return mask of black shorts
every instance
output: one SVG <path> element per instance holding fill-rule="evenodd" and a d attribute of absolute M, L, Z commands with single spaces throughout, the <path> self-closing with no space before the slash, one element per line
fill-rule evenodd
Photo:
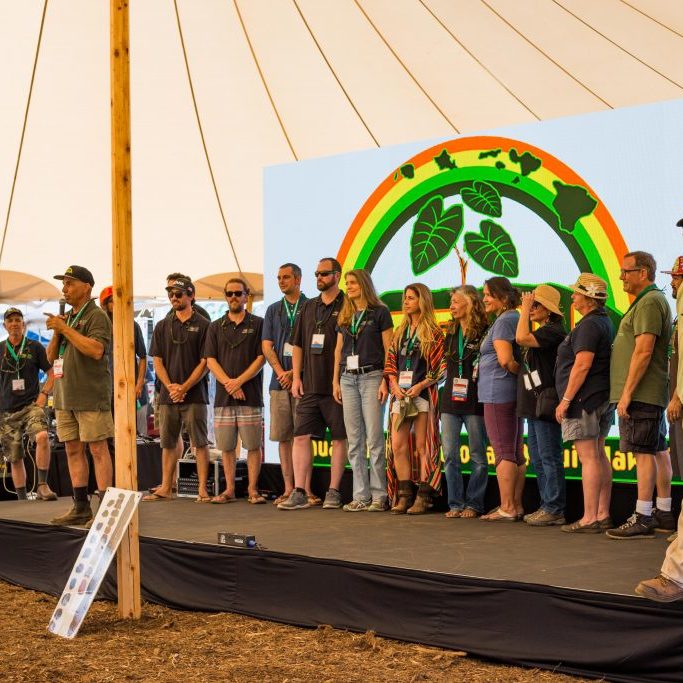
<path fill-rule="evenodd" d="M 310 435 L 319 438 L 324 438 L 326 426 L 330 431 L 332 440 L 341 440 L 346 439 L 346 433 L 343 416 L 343 408 L 331 395 L 311 394 L 305 394 L 298 402 L 295 415 L 294 436 Z"/>
<path fill-rule="evenodd" d="M 654 455 L 660 451 L 666 450 L 666 428 L 662 429 L 664 408 L 656 405 L 634 401 L 628 407 L 629 418 L 619 418 L 620 448 L 621 452 L 628 452 Z"/>

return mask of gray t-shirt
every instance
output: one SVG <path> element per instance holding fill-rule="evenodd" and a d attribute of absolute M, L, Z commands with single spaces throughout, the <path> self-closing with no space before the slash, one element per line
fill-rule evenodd
<path fill-rule="evenodd" d="M 63 346 L 63 377 L 54 379 L 54 406 L 56 410 L 87 411 L 109 411 L 111 407 L 111 378 L 108 358 L 111 351 L 112 331 L 111 324 L 106 313 L 91 300 L 86 304 L 80 317 L 75 321 L 76 316 L 67 317 L 67 322 L 74 321 L 73 328 L 82 335 L 96 340 L 104 344 L 104 354 L 98 361 L 83 354 L 62 336 L 60 347 Z"/>
<path fill-rule="evenodd" d="M 479 376 L 478 385 L 478 400 L 482 403 L 510 403 L 516 401 L 517 387 L 517 376 L 509 372 L 500 366 L 493 343 L 496 339 L 511 342 L 515 359 L 520 359 L 519 346 L 515 343 L 516 330 L 520 314 L 515 309 L 503 313 L 493 322 L 482 342 L 480 349 Z"/>

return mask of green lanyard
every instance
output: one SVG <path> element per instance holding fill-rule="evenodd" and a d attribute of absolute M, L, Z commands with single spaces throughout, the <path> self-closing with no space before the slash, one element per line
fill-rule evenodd
<path fill-rule="evenodd" d="M 67 324 L 69 327 L 74 328 L 78 322 L 88 306 L 90 302 L 89 300 L 81 309 L 77 315 L 72 319 L 72 315 L 73 311 L 70 312 L 68 317 Z M 59 358 L 62 358 L 64 354 L 67 345 L 67 341 L 63 340 L 60 345 L 59 352 Z"/>
<path fill-rule="evenodd" d="M 458 348 L 459 352 L 458 365 L 458 374 L 459 378 L 462 378 L 463 368 L 463 355 L 464 349 L 467 344 L 467 338 L 463 336 L 462 329 L 460 326 L 458 329 Z"/>
<path fill-rule="evenodd" d="M 8 338 L 7 340 L 6 347 L 16 364 L 17 379 L 20 379 L 20 375 L 19 360 L 24 350 L 26 342 L 27 337 L 25 335 L 19 348 L 18 356 Z"/>
<path fill-rule="evenodd" d="M 417 326 L 411 338 L 410 336 L 409 338 L 410 330 L 409 326 L 406 330 L 406 338 L 407 342 L 406 351 L 406 370 L 410 371 L 412 366 L 412 355 L 417 339 Z"/>
<path fill-rule="evenodd" d="M 294 305 L 291 306 L 284 296 L 283 301 L 286 313 L 290 324 L 290 328 L 293 328 L 295 320 L 301 299 L 301 297 L 299 297 Z"/>
<path fill-rule="evenodd" d="M 351 337 L 352 335 L 352 355 L 356 354 L 355 346 L 358 335 L 362 321 L 366 313 L 366 309 L 361 311 L 357 318 L 355 313 L 353 314 L 351 322 L 349 326 Z"/>
<path fill-rule="evenodd" d="M 639 293 L 635 299 L 630 305 L 625 314 L 626 315 L 637 303 L 642 297 L 651 291 L 655 290 L 662 291 L 653 284 L 648 286 Z"/>

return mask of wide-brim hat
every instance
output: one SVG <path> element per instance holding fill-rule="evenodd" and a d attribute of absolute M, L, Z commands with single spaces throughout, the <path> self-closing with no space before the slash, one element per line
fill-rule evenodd
<path fill-rule="evenodd" d="M 596 300 L 602 302 L 606 301 L 607 297 L 607 282 L 593 273 L 581 273 L 576 282 L 571 288 L 574 292 Z"/>
<path fill-rule="evenodd" d="M 683 276 L 683 256 L 678 256 L 674 262 L 671 270 L 661 271 L 662 273 L 667 274 L 674 276 Z"/>
<path fill-rule="evenodd" d="M 534 290 L 534 301 L 542 305 L 551 312 L 559 315 L 563 315 L 560 305 L 561 296 L 559 291 L 550 285 L 544 284 L 540 284 Z"/>

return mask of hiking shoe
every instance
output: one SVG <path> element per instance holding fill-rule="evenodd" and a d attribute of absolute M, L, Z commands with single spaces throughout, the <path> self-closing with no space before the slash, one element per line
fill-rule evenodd
<path fill-rule="evenodd" d="M 607 536 L 616 540 L 625 540 L 636 539 L 655 538 L 653 516 L 646 516 L 639 513 L 634 513 L 626 522 L 617 528 L 606 531 Z"/>
<path fill-rule="evenodd" d="M 340 492 L 335 489 L 331 488 L 327 491 L 322 507 L 324 509 L 337 509 L 342 507 L 342 501 Z"/>
<path fill-rule="evenodd" d="M 352 512 L 361 511 L 367 511 L 371 503 L 354 499 L 350 503 L 343 505 L 343 510 Z M 327 503 L 327 496 L 326 501 Z"/>
<path fill-rule="evenodd" d="M 652 516 L 654 523 L 654 527 L 656 531 L 667 532 L 671 533 L 676 530 L 676 521 L 671 511 L 663 511 L 656 508 L 652 511 Z"/>
<path fill-rule="evenodd" d="M 561 513 L 552 513 L 544 510 L 540 510 L 529 516 L 525 516 L 524 521 L 531 526 L 550 526 L 565 525 L 566 521 L 564 515 Z"/>
<path fill-rule="evenodd" d="M 277 508 L 281 510 L 292 510 L 309 508 L 310 504 L 306 495 L 306 493 L 295 489 L 290 495 L 288 499 L 277 505 Z"/>
<path fill-rule="evenodd" d="M 567 533 L 594 534 L 599 534 L 603 532 L 598 521 L 589 524 L 583 525 L 580 524 L 580 519 L 571 524 L 566 524 L 561 526 L 561 531 Z"/>
<path fill-rule="evenodd" d="M 74 502 L 73 505 L 68 512 L 51 520 L 49 524 L 63 526 L 82 526 L 91 520 L 93 516 L 89 502 Z"/>
<path fill-rule="evenodd" d="M 57 501 L 58 499 L 57 495 L 52 491 L 47 483 L 39 484 L 35 492 L 36 500 L 43 501 Z"/>
<path fill-rule="evenodd" d="M 641 581 L 635 589 L 636 593 L 648 599 L 659 602 L 671 602 L 683 599 L 683 588 L 677 584 L 660 574 L 657 578 Z"/>
<path fill-rule="evenodd" d="M 367 508 L 367 512 L 385 512 L 388 508 L 387 499 L 382 499 L 380 500 L 373 500 Z"/>
<path fill-rule="evenodd" d="M 674 533 L 667 537 L 667 541 L 670 543 L 676 540 L 677 540 L 678 534 L 678 533 L 676 530 Z"/>
<path fill-rule="evenodd" d="M 601 529 L 606 530 L 613 529 L 615 526 L 613 520 L 610 515 L 604 518 L 599 520 L 598 521 Z"/>
<path fill-rule="evenodd" d="M 535 511 L 531 513 L 523 515 L 523 521 L 528 524 L 529 520 L 530 520 L 534 519 L 543 513 L 543 510 L 540 508 Z"/>

